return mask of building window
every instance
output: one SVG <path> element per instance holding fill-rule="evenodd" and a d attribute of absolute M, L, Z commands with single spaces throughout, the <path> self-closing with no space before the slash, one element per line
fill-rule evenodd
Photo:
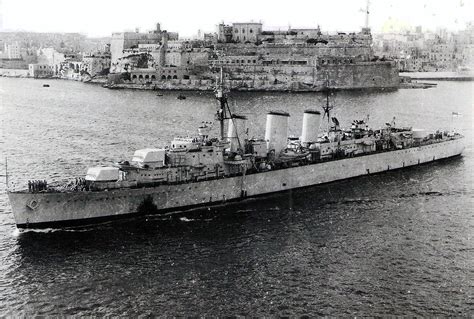
<path fill-rule="evenodd" d="M 253 29 L 249 29 L 251 30 L 248 32 L 253 33 Z"/>

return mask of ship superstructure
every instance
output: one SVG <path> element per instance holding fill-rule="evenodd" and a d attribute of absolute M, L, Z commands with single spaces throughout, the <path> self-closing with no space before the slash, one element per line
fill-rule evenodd
<path fill-rule="evenodd" d="M 461 154 L 463 147 L 461 134 L 445 131 L 428 132 L 407 127 L 396 127 L 394 121 L 386 124 L 384 128 L 375 130 L 369 128 L 367 119 L 354 121 L 349 129 L 342 129 L 337 118 L 331 117 L 329 103 L 323 108 L 323 115 L 317 110 L 304 110 L 301 137 L 293 138 L 288 136 L 289 113 L 278 111 L 269 112 L 266 119 L 265 138 L 247 138 L 245 123 L 247 117 L 232 113 L 221 81 L 216 90 L 216 99 L 220 102 L 216 117 L 220 127 L 220 137 L 210 137 L 212 123 L 207 122 L 200 125 L 195 136 L 175 137 L 167 147 L 136 150 L 130 161 L 121 161 L 109 166 L 101 166 L 89 168 L 85 177 L 78 178 L 72 183 L 53 183 L 30 181 L 28 189 L 8 193 L 18 227 L 42 227 L 54 224 L 74 224 L 85 223 L 138 213 L 153 213 L 203 205 L 207 206 L 231 200 L 241 200 L 247 197 L 313 185 L 356 176 L 415 165 Z M 319 130 L 324 126 L 327 119 L 327 130 Z"/>

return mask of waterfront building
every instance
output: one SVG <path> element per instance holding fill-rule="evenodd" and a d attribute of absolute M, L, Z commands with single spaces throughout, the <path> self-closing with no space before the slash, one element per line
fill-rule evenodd
<path fill-rule="evenodd" d="M 109 73 L 111 62 L 111 57 L 109 53 L 103 53 L 97 52 L 99 53 L 94 53 L 88 54 L 83 56 L 82 60 L 81 69 L 84 73 L 86 73 L 92 77 L 99 75 L 106 75 Z"/>
<path fill-rule="evenodd" d="M 28 74 L 30 77 L 37 78 L 48 78 L 52 76 L 54 72 L 52 66 L 51 66 L 47 64 L 29 64 L 28 70 Z"/>

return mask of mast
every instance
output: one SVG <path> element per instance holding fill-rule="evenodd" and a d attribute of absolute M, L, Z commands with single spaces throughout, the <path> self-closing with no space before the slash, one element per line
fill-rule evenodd
<path fill-rule="evenodd" d="M 369 12 L 370 0 L 367 0 L 366 7 L 365 25 L 365 28 L 368 29 L 369 29 Z"/>
<path fill-rule="evenodd" d="M 224 121 L 226 118 L 226 112 L 227 98 L 224 92 L 223 85 L 223 70 L 221 66 L 220 71 L 220 80 L 216 81 L 217 83 L 216 94 L 216 98 L 219 102 L 220 103 L 220 107 L 218 111 L 217 112 L 216 116 L 220 123 L 220 130 L 221 140 L 225 139 L 224 138 Z"/>
<path fill-rule="evenodd" d="M 330 113 L 329 96 L 329 81 L 327 78 L 326 83 L 326 110 L 328 119 L 328 123 L 330 120 Z"/>
<path fill-rule="evenodd" d="M 329 81 L 329 77 L 330 76 L 326 75 L 326 81 L 324 90 L 326 94 L 326 104 L 322 107 L 324 111 L 323 118 L 324 120 L 324 116 L 327 116 L 327 122 L 328 120 L 327 127 L 327 131 L 329 135 L 330 127 L 330 120 L 331 122 L 330 112 L 333 107 L 333 106 L 330 105 L 329 97 L 330 93 Z"/>
<path fill-rule="evenodd" d="M 235 120 L 229 107 L 228 102 L 227 96 L 224 90 L 223 68 L 221 66 L 220 71 L 220 79 L 216 80 L 217 84 L 216 89 L 216 99 L 220 102 L 220 106 L 216 114 L 216 118 L 220 123 L 220 130 L 221 140 L 223 141 L 225 137 L 225 120 L 231 120 L 235 126 Z M 236 136 L 240 149 L 242 149 L 242 145 L 240 139 L 236 131 Z"/>

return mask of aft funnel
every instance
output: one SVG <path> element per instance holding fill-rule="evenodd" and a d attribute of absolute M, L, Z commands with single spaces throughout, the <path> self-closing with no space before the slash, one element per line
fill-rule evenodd
<path fill-rule="evenodd" d="M 272 111 L 267 114 L 265 135 L 265 139 L 267 143 L 267 150 L 269 151 L 274 150 L 276 157 L 284 149 L 287 147 L 288 131 L 288 123 L 289 113 L 283 112 L 276 112 Z"/>
<path fill-rule="evenodd" d="M 309 143 L 316 142 L 318 138 L 319 129 L 321 120 L 321 112 L 314 110 L 305 110 L 303 116 L 302 132 L 301 139 L 301 143 Z"/>

